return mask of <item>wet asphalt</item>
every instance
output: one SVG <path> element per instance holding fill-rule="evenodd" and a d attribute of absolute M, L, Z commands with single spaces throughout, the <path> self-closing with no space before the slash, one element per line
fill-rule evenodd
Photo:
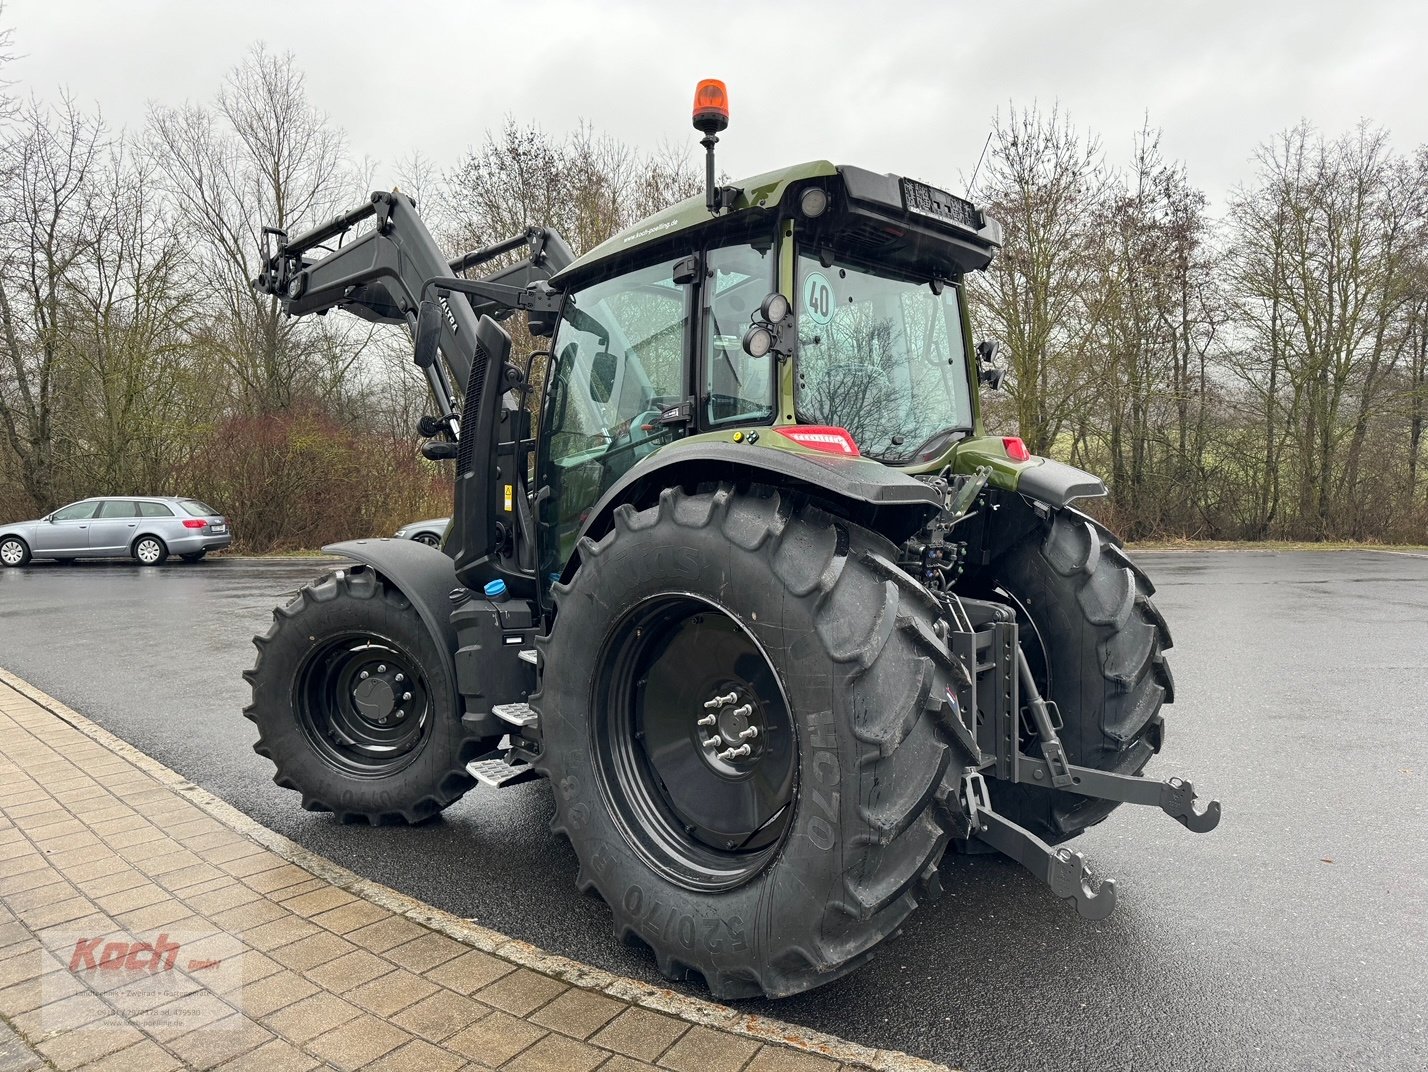
<path fill-rule="evenodd" d="M 1197 837 L 1156 811 L 1126 807 L 1077 842 L 1099 873 L 1119 879 L 1120 906 L 1102 923 L 1085 923 L 1014 864 L 997 857 L 951 857 L 944 865 L 945 897 L 920 911 L 863 971 L 824 988 L 786 1001 L 742 1003 L 740 1008 L 972 1070 L 1421 1070 L 1428 1067 L 1428 656 L 1428 556 L 1368 552 L 1306 553 L 1223 552 L 1141 554 L 1177 641 L 1172 661 L 1178 687 L 1166 750 L 1150 767 L 1161 778 L 1180 773 L 1225 803 L 1220 829 Z M 575 891 L 573 853 L 547 829 L 552 804 L 543 782 L 496 791 L 478 788 L 432 823 L 416 828 L 367 828 L 300 811 L 295 796 L 272 785 L 270 764 L 251 752 L 252 726 L 241 717 L 252 634 L 267 627 L 272 605 L 326 567 L 315 562 L 220 560 L 154 569 L 96 562 L 0 571 L 0 663 L 277 831 L 373 879 L 507 934 L 615 972 L 658 981 L 649 952 L 616 944 L 604 905 Z"/>

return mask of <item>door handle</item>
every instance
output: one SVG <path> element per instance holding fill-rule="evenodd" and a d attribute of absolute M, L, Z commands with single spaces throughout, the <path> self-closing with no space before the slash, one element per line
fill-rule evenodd
<path fill-rule="evenodd" d="M 127 527 L 133 528 L 136 527 L 136 523 L 129 523 Z"/>

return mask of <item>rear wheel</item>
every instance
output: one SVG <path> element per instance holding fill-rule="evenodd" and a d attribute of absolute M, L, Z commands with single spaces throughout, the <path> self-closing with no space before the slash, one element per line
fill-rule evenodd
<path fill-rule="evenodd" d="M 0 540 L 0 566 L 7 568 L 17 568 L 26 565 L 32 556 L 26 543 L 18 537 L 8 536 Z"/>
<path fill-rule="evenodd" d="M 1155 590 L 1147 576 L 1129 560 L 1110 534 L 1082 514 L 1057 510 L 1036 532 L 992 564 L 997 592 L 982 593 L 1011 603 L 1017 610 L 1023 648 L 1042 695 L 1055 702 L 1064 726 L 1058 733 L 1072 764 L 1137 775 L 1160 748 L 1163 734 L 1162 705 L 1173 700 L 1173 680 L 1163 652 L 1173 643 L 1164 619 L 1149 599 Z M 994 808 L 1052 844 L 1064 841 L 1103 820 L 1118 805 L 1113 802 L 1011 782 L 991 781 L 988 786 Z"/>
<path fill-rule="evenodd" d="M 859 965 L 936 887 L 936 869 L 955 821 L 939 804 L 966 764 L 938 730 L 951 660 L 936 633 L 937 605 L 927 592 L 891 564 L 892 546 L 871 533 L 766 487 L 690 494 L 671 489 L 644 511 L 622 506 L 601 542 L 582 541 L 579 569 L 568 586 L 556 585 L 557 616 L 544 648 L 543 690 L 530 700 L 540 713 L 544 749 L 538 764 L 550 777 L 558 810 L 552 827 L 570 838 L 579 861 L 578 885 L 598 892 L 611 908 L 616 936 L 644 940 L 668 978 L 702 977 L 716 997 L 785 996 L 829 982 Z"/>
<path fill-rule="evenodd" d="M 162 540 L 153 536 L 145 536 L 139 538 L 134 544 L 132 550 L 133 556 L 141 565 L 154 566 L 162 565 L 168 557 L 168 551 Z"/>
<path fill-rule="evenodd" d="M 411 602 L 367 570 L 340 571 L 303 588 L 288 605 L 275 611 L 273 627 L 254 639 L 260 653 L 253 669 L 244 674 L 252 687 L 252 702 L 243 712 L 260 730 L 253 750 L 275 762 L 275 784 L 299 792 L 306 810 L 334 812 L 342 820 L 364 819 L 374 825 L 386 820 L 421 822 L 459 799 L 474 783 L 464 766 L 482 751 L 481 739 L 465 729 L 455 705 L 451 661 L 436 644 Z"/>
<path fill-rule="evenodd" d="M 417 542 L 432 547 L 440 547 L 440 539 L 432 533 L 421 533 L 412 538 Z"/>

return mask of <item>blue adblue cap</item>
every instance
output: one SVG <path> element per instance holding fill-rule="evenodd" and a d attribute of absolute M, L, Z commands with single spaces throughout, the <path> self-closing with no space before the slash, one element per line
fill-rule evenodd
<path fill-rule="evenodd" d="M 490 581 L 485 584 L 483 590 L 486 597 L 492 599 L 506 594 L 507 588 L 504 580 L 498 578 Z"/>

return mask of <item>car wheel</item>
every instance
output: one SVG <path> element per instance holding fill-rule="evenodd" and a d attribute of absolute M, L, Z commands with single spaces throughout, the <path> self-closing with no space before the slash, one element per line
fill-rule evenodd
<path fill-rule="evenodd" d="M 417 542 L 432 547 L 439 547 L 440 543 L 439 538 L 432 534 L 428 533 L 422 533 L 412 538 Z"/>
<path fill-rule="evenodd" d="M 14 568 L 21 567 L 27 564 L 31 557 L 30 550 L 22 539 L 12 536 L 0 540 L 0 566 L 7 568 Z"/>
<path fill-rule="evenodd" d="M 168 550 L 164 544 L 159 538 L 152 536 L 145 536 L 138 539 L 133 546 L 133 556 L 141 565 L 154 566 L 162 565 L 168 556 Z"/>

